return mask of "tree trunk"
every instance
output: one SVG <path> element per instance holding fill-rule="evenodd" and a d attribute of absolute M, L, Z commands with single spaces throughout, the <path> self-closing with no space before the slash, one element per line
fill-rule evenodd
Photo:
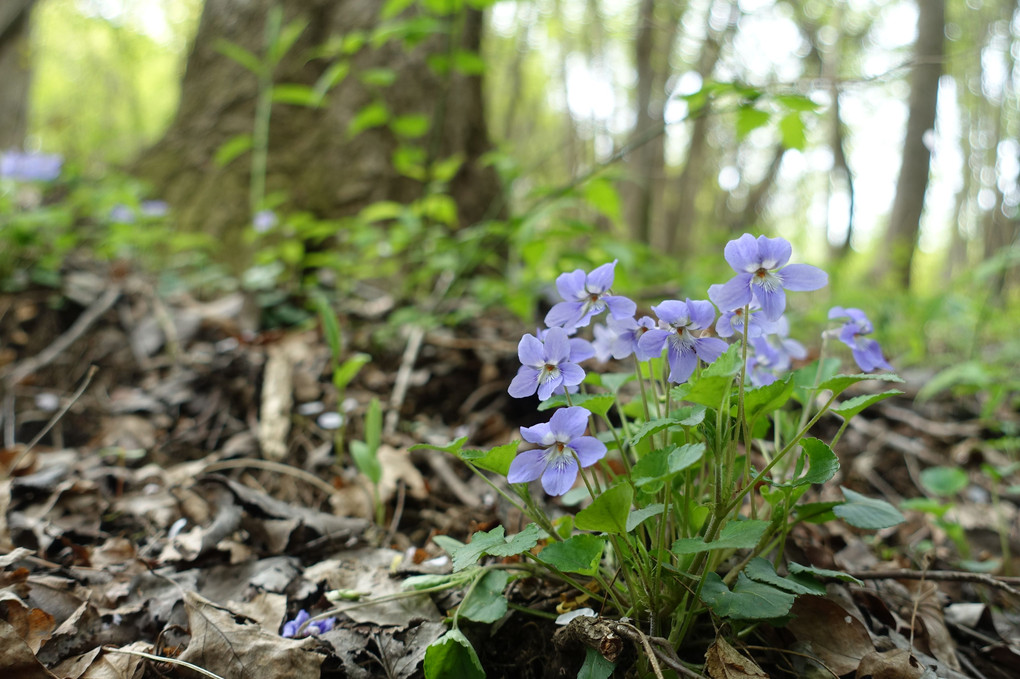
<path fill-rule="evenodd" d="M 28 97 L 31 74 L 29 55 L 29 19 L 35 0 L 4 0 L 0 5 L 0 151 L 23 147 L 27 126 Z"/>
<path fill-rule="evenodd" d="M 939 78 L 941 74 L 944 49 L 945 0 L 918 0 L 918 33 L 915 45 L 915 62 L 910 75 L 910 89 L 908 118 L 899 177 L 887 232 L 887 244 L 881 249 L 884 274 L 890 276 L 905 289 L 909 289 L 913 256 L 915 252 L 930 170 L 930 151 L 924 140 L 925 134 L 934 129 Z"/>
<path fill-rule="evenodd" d="M 449 33 L 405 37 L 377 43 L 369 40 L 349 58 L 350 73 L 328 93 L 321 108 L 273 103 L 269 131 L 266 194 L 286 197 L 281 211 L 307 211 L 320 218 L 349 217 L 375 201 L 411 202 L 423 194 L 425 183 L 396 172 L 392 158 L 398 148 L 412 144 L 424 150 L 430 160 L 460 155 L 465 161 L 448 188 L 458 207 L 459 224 L 472 224 L 499 210 L 500 191 L 494 170 L 480 166 L 479 157 L 490 148 L 482 108 L 480 76 L 435 68 L 436 60 L 478 51 L 482 25 L 481 14 L 471 11 L 438 19 L 448 25 Z M 137 169 L 173 207 L 182 227 L 202 230 L 220 237 L 227 248 L 237 244 L 252 217 L 249 206 L 250 157 L 245 155 L 221 167 L 213 160 L 224 143 L 239 135 L 252 133 L 259 90 L 256 76 L 222 54 L 217 47 L 219 40 L 237 44 L 257 55 L 265 54 L 264 25 L 275 0 L 207 0 L 183 81 L 179 112 L 164 138 L 138 160 Z M 379 27 L 383 0 L 296 0 L 285 4 L 284 24 L 298 17 L 307 20 L 307 26 L 276 69 L 273 82 L 314 86 L 332 62 L 309 57 L 331 40 L 369 36 Z M 411 114 L 426 115 L 432 122 L 426 137 L 405 143 L 385 123 L 353 134 L 348 126 L 367 105 L 381 102 L 389 112 L 389 119 Z M 401 18 L 413 19 L 418 9 L 410 9 Z"/>

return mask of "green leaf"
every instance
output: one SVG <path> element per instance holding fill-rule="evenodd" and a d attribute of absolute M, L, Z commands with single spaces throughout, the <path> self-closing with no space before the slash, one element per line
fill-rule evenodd
<path fill-rule="evenodd" d="M 272 100 L 275 102 L 316 108 L 322 104 L 322 96 L 314 89 L 306 85 L 286 83 L 274 85 L 272 89 Z"/>
<path fill-rule="evenodd" d="M 235 43 L 222 39 L 217 39 L 214 45 L 214 49 L 256 75 L 260 75 L 265 68 L 259 57 L 245 48 Z"/>
<path fill-rule="evenodd" d="M 626 525 L 633 498 L 633 487 L 627 483 L 621 483 L 605 491 L 593 500 L 591 505 L 580 511 L 575 518 L 575 524 L 577 529 L 621 534 L 627 532 Z"/>
<path fill-rule="evenodd" d="M 767 584 L 753 581 L 741 572 L 731 592 L 717 574 L 711 571 L 706 577 L 701 594 L 701 599 L 717 615 L 730 618 L 756 620 L 779 618 L 787 614 L 794 603 L 795 595 Z"/>
<path fill-rule="evenodd" d="M 457 457 L 478 467 L 495 473 L 502 476 L 506 476 L 512 461 L 516 455 L 520 440 L 516 440 L 493 448 L 487 451 L 472 449 L 467 449 L 454 453 Z"/>
<path fill-rule="evenodd" d="M 426 196 L 419 201 L 420 208 L 423 215 L 436 222 L 451 226 L 455 225 L 457 220 L 458 210 L 456 201 L 450 196 L 445 194 L 435 193 Z"/>
<path fill-rule="evenodd" d="M 447 679 L 451 677 L 457 677 L 463 679 L 485 679 L 485 673 L 475 651 L 467 638 L 457 629 L 452 629 L 427 647 L 423 665 L 425 679 Z"/>
<path fill-rule="evenodd" d="M 706 543 L 702 537 L 677 539 L 672 545 L 671 550 L 674 554 L 682 555 L 720 549 L 748 549 L 756 546 L 769 525 L 769 521 L 759 520 L 733 520 L 726 524 L 720 531 L 716 540 Z"/>
<path fill-rule="evenodd" d="M 219 167 L 224 167 L 238 157 L 252 148 L 253 142 L 250 134 L 239 134 L 231 138 L 219 146 L 215 153 L 214 160 L 215 164 Z"/>
<path fill-rule="evenodd" d="M 635 447 L 646 438 L 662 430 L 666 429 L 675 425 L 679 426 L 682 421 L 672 418 L 657 418 L 641 424 L 641 425 L 632 429 L 632 433 L 629 442 L 630 447 Z"/>
<path fill-rule="evenodd" d="M 806 96 L 800 95 L 788 95 L 777 95 L 774 100 L 781 106 L 791 111 L 812 112 L 819 110 L 819 105 Z"/>
<path fill-rule="evenodd" d="M 835 515 L 853 526 L 864 529 L 875 530 L 882 529 L 897 525 L 905 520 L 903 516 L 894 506 L 882 500 L 867 497 L 849 489 L 840 487 L 847 502 L 833 506 L 833 511 Z"/>
<path fill-rule="evenodd" d="M 364 84 L 377 87 L 388 87 L 394 83 L 396 79 L 396 71 L 390 68 L 370 68 L 358 73 L 358 79 Z"/>
<path fill-rule="evenodd" d="M 386 0 L 380 13 L 380 17 L 383 21 L 396 17 L 414 4 L 416 0 Z"/>
<path fill-rule="evenodd" d="M 969 482 L 967 473 L 962 469 L 955 467 L 938 466 L 925 469 L 920 473 L 920 481 L 930 492 L 941 497 L 948 497 L 956 494 L 965 488 Z"/>
<path fill-rule="evenodd" d="M 451 66 L 457 71 L 465 75 L 480 75 L 484 73 L 486 68 L 485 60 L 476 52 L 462 49 L 455 51 L 452 55 Z"/>
<path fill-rule="evenodd" d="M 748 421 L 753 421 L 762 415 L 766 415 L 783 407 L 793 394 L 794 386 L 791 375 L 787 375 L 782 379 L 767 385 L 746 391 L 744 397 L 744 409 Z"/>
<path fill-rule="evenodd" d="M 738 140 L 743 140 L 750 132 L 767 124 L 770 118 L 770 114 L 765 111 L 748 106 L 744 106 L 737 110 L 736 129 Z"/>
<path fill-rule="evenodd" d="M 803 404 L 807 402 L 817 381 L 825 381 L 837 374 L 840 364 L 839 358 L 828 358 L 816 361 L 795 371 L 793 375 L 793 381 L 795 385 L 794 397 L 799 403 Z"/>
<path fill-rule="evenodd" d="M 405 138 L 412 139 L 418 138 L 427 133 L 431 125 L 431 120 L 428 116 L 421 114 L 408 114 L 393 118 L 390 123 L 390 129 L 397 135 Z"/>
<path fill-rule="evenodd" d="M 383 102 L 379 101 L 375 101 L 368 104 L 360 110 L 350 122 L 347 131 L 349 136 L 355 135 L 367 129 L 383 126 L 389 121 L 390 115 L 389 110 Z"/>
<path fill-rule="evenodd" d="M 609 661 L 597 651 L 589 646 L 586 650 L 586 656 L 577 676 L 577 679 L 608 679 L 612 674 L 617 664 Z"/>
<path fill-rule="evenodd" d="M 837 375 L 822 382 L 819 386 L 819 390 L 828 390 L 833 392 L 833 396 L 837 396 L 851 386 L 860 382 L 871 380 L 901 383 L 904 381 L 895 374 L 887 373 L 879 374 L 867 374 Z"/>
<path fill-rule="evenodd" d="M 380 400 L 373 396 L 367 409 L 364 422 L 365 437 L 365 441 L 371 451 L 376 454 L 381 443 L 382 421 L 382 412 Z"/>
<path fill-rule="evenodd" d="M 821 578 L 833 578 L 845 582 L 850 582 L 861 586 L 865 585 L 862 581 L 846 573 L 839 571 L 814 567 L 815 566 L 805 566 L 795 562 L 790 562 L 787 567 L 791 574 L 799 575 L 804 574 L 815 576 Z"/>
<path fill-rule="evenodd" d="M 875 403 L 879 402 L 893 396 L 905 393 L 896 389 L 874 394 L 864 394 L 854 397 L 835 406 L 830 408 L 830 411 L 842 417 L 846 420 L 850 419 Z"/>
<path fill-rule="evenodd" d="M 742 356 L 739 343 L 734 343 L 715 361 L 702 371 L 702 377 L 706 376 L 713 377 L 721 376 L 724 377 L 731 377 L 740 371 L 742 366 Z"/>
<path fill-rule="evenodd" d="M 732 385 L 733 380 L 731 376 L 711 375 L 704 373 L 694 381 L 674 387 L 671 392 L 672 398 L 678 401 L 687 401 L 714 408 L 718 408 L 728 394 Z"/>
<path fill-rule="evenodd" d="M 456 455 L 461 450 L 468 439 L 468 436 L 463 436 L 443 446 L 434 445 L 425 443 L 421 444 L 415 444 L 408 449 L 412 451 L 419 450 L 436 450 Z"/>
<path fill-rule="evenodd" d="M 779 124 L 779 128 L 783 144 L 786 148 L 798 150 L 803 150 L 806 146 L 806 132 L 804 123 L 799 112 L 790 112 L 782 117 Z"/>
<path fill-rule="evenodd" d="M 341 364 L 339 368 L 334 371 L 333 376 L 333 383 L 337 390 L 342 392 L 354 378 L 364 365 L 371 361 L 371 356 L 367 354 L 359 352 L 351 356 Z"/>
<path fill-rule="evenodd" d="M 623 373 L 588 373 L 594 375 L 598 375 L 600 379 L 600 384 L 602 385 L 612 393 L 616 394 L 623 385 L 637 378 L 632 371 Z"/>
<path fill-rule="evenodd" d="M 374 450 L 369 447 L 365 442 L 358 440 L 351 440 L 349 443 L 349 450 L 352 458 L 357 468 L 374 484 L 378 484 L 381 478 L 382 473 L 382 469 Z"/>
<path fill-rule="evenodd" d="M 272 44 L 268 53 L 268 57 L 272 63 L 276 64 L 289 52 L 298 38 L 307 26 L 307 21 L 300 19 L 295 19 L 284 26 L 279 36 Z"/>
<path fill-rule="evenodd" d="M 575 406 L 582 406 L 589 410 L 593 415 L 601 416 L 605 416 L 608 411 L 616 399 L 612 394 L 576 394 L 571 396 L 571 403 Z M 543 411 L 567 405 L 564 395 L 556 395 L 540 403 L 537 409 Z"/>
<path fill-rule="evenodd" d="M 350 71 L 350 64 L 347 60 L 336 62 L 330 65 L 317 80 L 314 89 L 320 101 L 324 98 L 327 93 L 339 84 L 346 78 Z"/>
<path fill-rule="evenodd" d="M 539 560 L 567 573 L 575 573 L 588 576 L 594 575 L 599 567 L 606 542 L 604 538 L 590 534 L 581 534 L 572 536 L 561 542 L 554 542 L 543 548 L 538 555 Z"/>
<path fill-rule="evenodd" d="M 433 180 L 443 183 L 447 183 L 455 177 L 464 163 L 464 156 L 457 154 L 437 161 L 432 165 L 431 172 L 431 176 Z"/>
<path fill-rule="evenodd" d="M 833 508 L 842 503 L 836 502 L 815 502 L 811 503 L 804 503 L 794 506 L 799 520 L 819 524 L 835 519 Z"/>
<path fill-rule="evenodd" d="M 489 570 L 474 587 L 467 598 L 460 604 L 459 611 L 460 616 L 481 623 L 493 623 L 502 618 L 508 610 L 508 603 L 503 593 L 509 579 L 509 573 L 501 570 Z"/>
<path fill-rule="evenodd" d="M 330 349 L 333 365 L 339 365 L 339 358 L 342 348 L 342 337 L 338 318 L 325 295 L 317 292 L 310 297 L 312 304 L 319 316 L 324 336 Z"/>
<path fill-rule="evenodd" d="M 404 204 L 394 201 L 378 201 L 368 205 L 358 213 L 358 219 L 368 223 L 373 223 L 392 220 L 400 217 L 406 212 L 407 208 Z"/>
<path fill-rule="evenodd" d="M 605 178 L 596 178 L 588 182 L 584 188 L 584 196 L 588 203 L 597 210 L 614 221 L 619 220 L 621 213 L 620 197 L 613 182 Z"/>
<path fill-rule="evenodd" d="M 756 557 L 748 563 L 743 572 L 750 580 L 769 585 L 796 595 L 807 594 L 826 595 L 826 588 L 819 583 L 808 580 L 796 580 L 778 575 L 772 563 L 760 557 Z"/>
<path fill-rule="evenodd" d="M 809 463 L 809 469 L 805 474 L 794 479 L 788 483 L 771 483 L 777 487 L 797 487 L 814 484 L 821 484 L 831 479 L 841 467 L 837 456 L 827 444 L 818 439 L 809 437 L 801 440 L 802 449 Z"/>
<path fill-rule="evenodd" d="M 662 514 L 666 506 L 660 503 L 656 503 L 631 511 L 628 516 L 626 524 L 626 531 L 629 533 L 635 530 L 641 523 L 649 518 Z"/>
<path fill-rule="evenodd" d="M 427 574 L 412 576 L 405 579 L 401 584 L 401 590 L 420 590 L 429 589 L 437 587 L 453 587 L 462 585 L 466 580 L 465 573 L 458 574 Z"/>
<path fill-rule="evenodd" d="M 705 446 L 703 442 L 692 444 L 686 444 L 682 446 L 671 446 L 667 448 L 653 451 L 646 455 L 634 465 L 631 475 L 635 487 L 641 487 L 657 481 L 664 481 L 669 478 L 699 461 L 704 456 Z"/>
<path fill-rule="evenodd" d="M 524 530 L 508 539 L 504 535 L 504 527 L 500 525 L 487 532 L 480 531 L 473 534 L 470 542 L 466 544 L 456 543 L 451 550 L 446 541 L 433 540 L 451 554 L 454 572 L 460 571 L 474 564 L 484 555 L 504 557 L 517 555 L 529 550 L 535 546 L 541 534 L 541 529 L 531 523 Z"/>
<path fill-rule="evenodd" d="M 498 544 L 488 549 L 486 554 L 499 557 L 509 557 L 518 555 L 531 550 L 545 534 L 539 526 L 533 523 L 529 523 L 524 529 L 508 538 L 504 544 Z"/>

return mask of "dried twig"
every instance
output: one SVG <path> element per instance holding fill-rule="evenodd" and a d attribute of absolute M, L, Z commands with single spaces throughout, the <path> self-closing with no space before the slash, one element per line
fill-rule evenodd
<path fill-rule="evenodd" d="M 5 388 L 9 389 L 22 380 L 36 371 L 52 362 L 74 342 L 84 334 L 90 326 L 110 308 L 115 304 L 121 293 L 120 288 L 115 286 L 110 288 L 99 298 L 92 303 L 85 311 L 81 313 L 72 325 L 52 343 L 37 354 L 18 363 L 0 372 L 0 376 L 5 382 Z"/>
<path fill-rule="evenodd" d="M 211 463 L 202 470 L 207 473 L 236 468 L 255 468 L 289 475 L 298 478 L 330 495 L 336 494 L 337 489 L 316 476 L 304 470 L 282 463 L 254 458 L 241 458 Z"/>
<path fill-rule="evenodd" d="M 134 650 L 120 649 L 108 646 L 102 646 L 104 652 L 118 653 L 135 656 L 158 662 L 172 664 L 188 668 L 211 679 L 224 679 L 216 674 L 191 663 L 173 658 L 162 656 Z"/>
<path fill-rule="evenodd" d="M 921 571 L 906 569 L 892 569 L 894 570 L 870 571 L 852 571 L 845 573 L 852 577 L 863 580 L 870 579 L 897 579 L 966 582 L 981 584 L 1001 590 L 1020 598 L 1020 590 L 1009 583 L 1013 578 L 1004 578 L 982 573 L 975 573 L 960 571 Z"/>
<path fill-rule="evenodd" d="M 23 459 L 67 412 L 72 406 L 85 392 L 94 376 L 98 370 L 97 366 L 91 365 L 84 379 L 79 387 L 64 406 L 50 420 L 47 424 L 17 456 L 13 461 L 9 468 L 12 474 Z"/>

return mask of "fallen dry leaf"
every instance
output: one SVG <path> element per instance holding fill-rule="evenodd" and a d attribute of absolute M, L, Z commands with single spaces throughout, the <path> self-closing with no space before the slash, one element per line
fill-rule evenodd
<path fill-rule="evenodd" d="M 144 659 L 138 656 L 96 648 L 88 652 L 66 660 L 54 668 L 61 679 L 140 679 L 145 669 Z M 143 642 L 136 642 L 122 649 L 127 650 L 152 653 L 151 645 Z"/>
<path fill-rule="evenodd" d="M 833 601 L 823 597 L 810 595 L 797 597 L 791 612 L 794 617 L 787 626 L 807 652 L 813 654 L 821 663 L 835 674 L 840 675 L 855 671 L 859 666 L 862 658 L 875 650 L 867 629 L 862 622 Z"/>
<path fill-rule="evenodd" d="M 258 679 L 269 676 L 281 679 L 302 679 L 319 676 L 320 668 L 325 656 L 315 652 L 319 642 L 311 638 L 297 640 L 281 637 L 274 631 L 268 632 L 253 621 L 229 609 L 217 605 L 193 592 L 186 592 L 184 597 L 191 637 L 187 648 L 178 658 L 221 676 L 233 679 Z"/>
<path fill-rule="evenodd" d="M 855 675 L 856 679 L 920 679 L 924 673 L 924 669 L 916 658 L 907 649 L 893 649 L 883 652 L 874 651 L 866 655 L 861 661 Z"/>
<path fill-rule="evenodd" d="M 706 652 L 706 670 L 711 679 L 768 679 L 768 675 L 754 662 L 742 655 L 720 635 Z"/>
<path fill-rule="evenodd" d="M 28 606 L 10 590 L 2 590 L 0 594 L 0 619 L 4 619 L 14 627 L 18 634 L 28 645 L 34 653 L 38 652 L 43 643 L 48 640 L 56 626 L 53 616 L 38 608 L 32 608 Z"/>
<path fill-rule="evenodd" d="M 0 665 L 4 670 L 4 679 L 57 679 L 36 658 L 35 654 L 13 626 L 4 620 L 0 620 Z"/>

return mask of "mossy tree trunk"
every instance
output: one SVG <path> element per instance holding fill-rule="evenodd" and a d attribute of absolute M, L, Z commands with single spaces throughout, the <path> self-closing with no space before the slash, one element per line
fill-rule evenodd
<path fill-rule="evenodd" d="M 368 42 L 351 54 L 333 58 L 316 58 L 324 46 L 346 39 L 349 44 L 378 30 L 383 0 L 296 0 L 284 3 L 284 24 L 299 18 L 308 24 L 276 69 L 273 82 L 313 86 L 339 57 L 349 62 L 349 74 L 329 91 L 319 108 L 282 103 L 272 104 L 265 192 L 286 197 L 280 211 L 307 211 L 323 219 L 351 216 L 369 204 L 382 200 L 409 202 L 422 195 L 425 184 L 396 172 L 391 159 L 402 140 L 384 124 L 351 135 L 351 121 L 370 104 L 381 102 L 393 117 L 411 114 L 424 115 L 433 122 L 423 138 L 413 140 L 432 160 L 460 155 L 465 161 L 448 188 L 457 204 L 459 225 L 474 223 L 491 214 L 500 199 L 497 177 L 478 160 L 490 148 L 482 108 L 480 76 L 434 66 L 446 56 L 477 52 L 482 28 L 481 14 L 471 11 L 445 17 L 425 17 L 415 6 L 391 21 L 414 20 L 441 26 L 441 32 L 426 32 L 417 40 L 405 31 L 401 38 L 378 43 Z M 235 136 L 252 133 L 259 87 L 256 76 L 225 56 L 217 46 L 227 40 L 257 55 L 265 54 L 264 31 L 274 0 L 207 0 L 183 81 L 179 110 L 165 137 L 139 159 L 135 168 L 173 208 L 182 226 L 216 235 L 227 249 L 237 245 L 252 216 L 248 200 L 252 157 L 246 154 L 222 166 L 214 160 L 219 149 Z"/>

